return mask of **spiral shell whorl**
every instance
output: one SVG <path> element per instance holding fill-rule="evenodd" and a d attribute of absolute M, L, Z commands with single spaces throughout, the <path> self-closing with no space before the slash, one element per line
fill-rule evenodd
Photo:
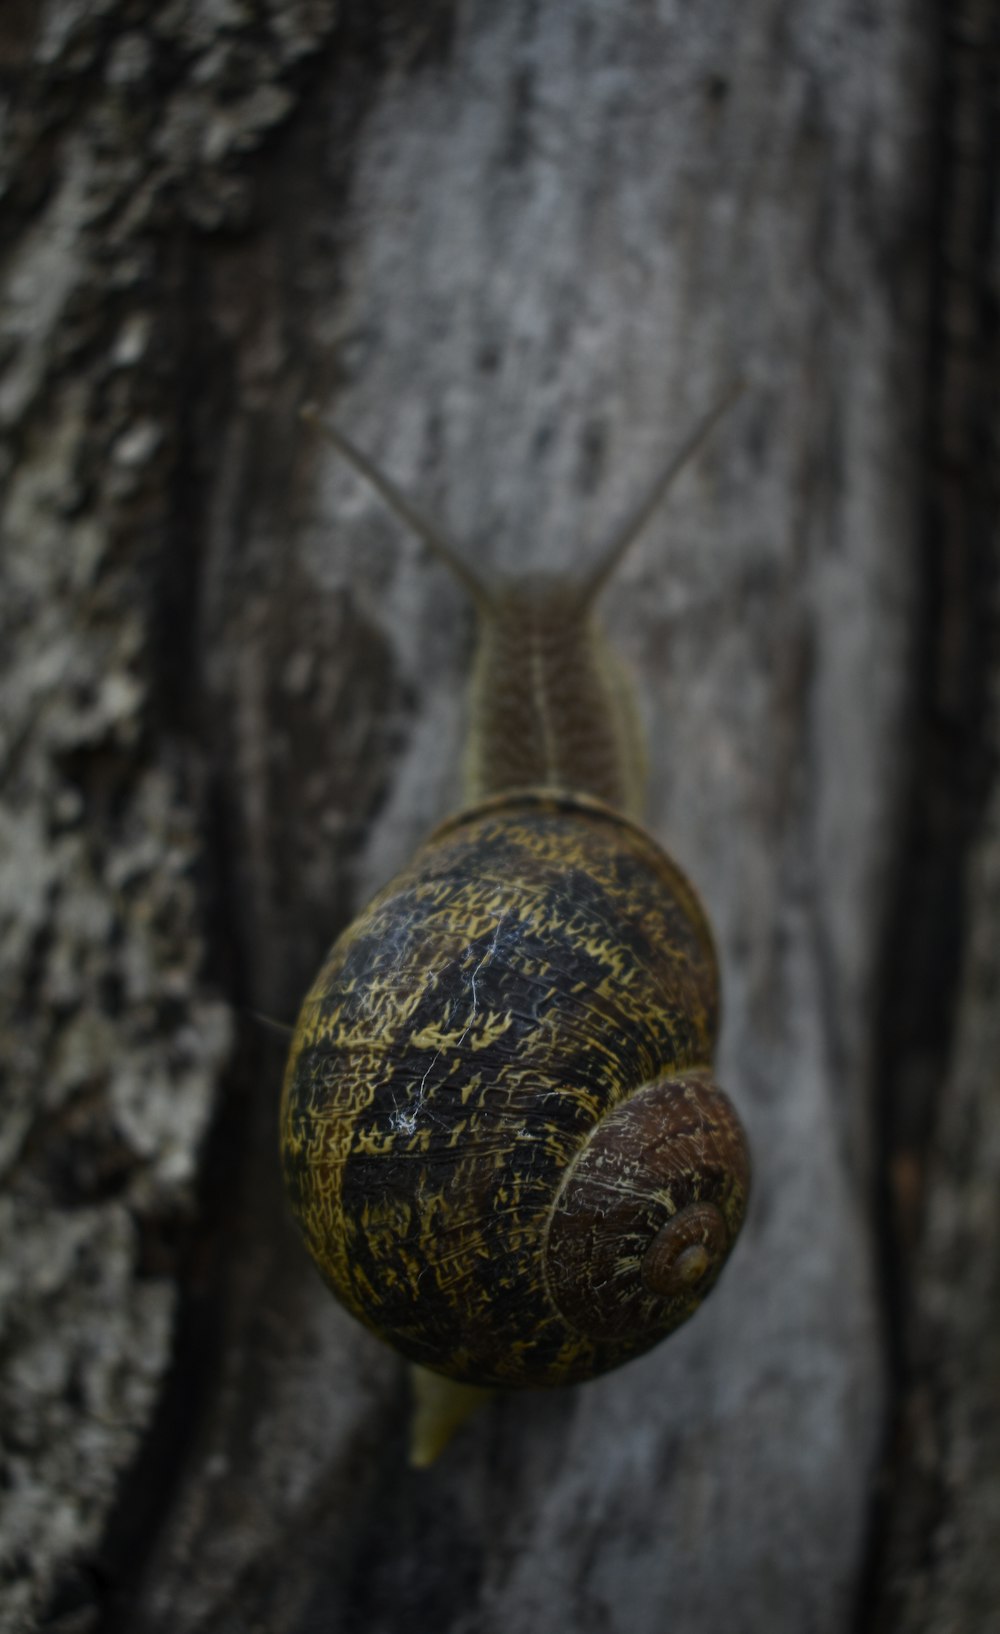
<path fill-rule="evenodd" d="M 316 1262 L 343 1304 L 412 1360 L 468 1383 L 537 1385 L 571 1382 L 611 1368 L 646 1349 L 687 1315 L 715 1277 L 717 1250 L 705 1225 L 678 1274 L 698 1270 L 698 1248 L 713 1258 L 693 1294 L 658 1296 L 635 1274 L 626 1316 L 616 1312 L 622 1273 L 597 1271 L 614 1295 L 606 1312 L 587 1269 L 578 1299 L 551 1267 L 560 1239 L 559 1198 L 569 1219 L 566 1255 L 592 1263 L 572 1229 L 581 1187 L 600 1190 L 604 1134 L 635 1133 L 654 1149 L 670 1120 L 682 1156 L 677 1174 L 649 1177 L 634 1240 L 643 1252 L 685 1207 L 715 1203 L 725 1220 L 727 1244 L 737 1229 L 746 1164 L 741 1144 L 730 1191 L 711 1176 L 735 1117 L 700 1069 L 711 1060 L 718 1004 L 715 956 L 703 911 L 683 875 L 642 830 L 596 799 L 522 790 L 462 813 L 437 832 L 336 943 L 302 1010 L 289 1061 L 282 1106 L 282 1158 L 293 1210 Z M 639 1184 L 626 1162 L 625 1185 Z"/>
<path fill-rule="evenodd" d="M 715 1087 L 706 1071 L 695 1070 L 647 1085 L 610 1111 L 597 1125 L 567 1173 L 554 1206 L 546 1241 L 546 1275 L 554 1302 L 576 1329 L 594 1339 L 629 1343 L 648 1334 L 657 1338 L 686 1319 L 713 1286 L 743 1221 L 749 1181 L 749 1166 L 744 1135 L 727 1097 Z"/>

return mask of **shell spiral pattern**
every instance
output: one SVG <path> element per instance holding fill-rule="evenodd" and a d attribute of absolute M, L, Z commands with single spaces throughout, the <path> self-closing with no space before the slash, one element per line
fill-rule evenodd
<path fill-rule="evenodd" d="M 335 944 L 304 1004 L 295 1033 L 282 1097 L 282 1163 L 293 1210 L 308 1247 L 333 1291 L 356 1316 L 412 1360 L 468 1384 L 529 1386 L 570 1383 L 610 1369 L 647 1349 L 689 1316 L 713 1283 L 740 1228 L 748 1191 L 749 1159 L 736 1115 L 709 1075 L 719 1007 L 715 956 L 705 914 L 684 876 L 643 830 L 595 798 L 520 790 L 461 813 L 437 831 Z"/>

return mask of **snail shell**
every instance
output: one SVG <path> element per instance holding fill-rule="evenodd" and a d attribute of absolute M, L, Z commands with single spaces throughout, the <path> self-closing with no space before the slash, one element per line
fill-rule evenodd
<path fill-rule="evenodd" d="M 465 1383 L 500 1386 L 565 1384 L 593 1376 L 642 1353 L 691 1315 L 715 1281 L 741 1226 L 749 1183 L 748 1151 L 736 1114 L 709 1074 L 718 1016 L 718 971 L 707 919 L 686 878 L 642 829 L 597 798 L 542 790 L 515 790 L 464 811 L 442 826 L 336 942 L 302 1008 L 285 1077 L 281 1119 L 282 1163 L 292 1207 L 308 1247 L 333 1291 L 356 1316 L 410 1359 Z"/>

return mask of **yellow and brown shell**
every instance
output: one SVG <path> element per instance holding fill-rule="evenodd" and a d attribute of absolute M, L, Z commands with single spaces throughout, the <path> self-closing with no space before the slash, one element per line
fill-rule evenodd
<path fill-rule="evenodd" d="M 355 1315 L 410 1359 L 468 1384 L 513 1386 L 568 1383 L 592 1376 L 637 1356 L 690 1316 L 714 1282 L 742 1223 L 750 1177 L 745 1143 L 736 1114 L 709 1076 L 719 1006 L 716 961 L 704 912 L 684 876 L 642 829 L 595 799 L 530 790 L 499 797 L 449 820 L 335 943 L 301 1011 L 287 1068 L 282 1103 L 282 1161 L 293 1210 L 311 1253 L 334 1292 Z"/>

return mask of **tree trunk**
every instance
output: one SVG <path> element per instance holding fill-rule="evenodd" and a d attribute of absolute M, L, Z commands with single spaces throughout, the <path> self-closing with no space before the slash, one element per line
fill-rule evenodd
<path fill-rule="evenodd" d="M 0 15 L 5 116 L 0 408 L 4 437 L 0 870 L 2 1129 L 0 1628 L 147 1634 L 344 1631 L 822 1634 L 986 1629 L 1000 1599 L 1000 1226 L 996 911 L 1000 892 L 995 572 L 996 442 L 995 11 L 982 0 L 935 10 L 892 0 L 866 14 L 844 1 L 468 6 L 286 0 L 204 5 L 19 1 Z M 312 398 L 482 565 L 514 572 L 588 564 L 675 446 L 737 375 L 748 388 L 605 594 L 605 623 L 638 680 L 650 746 L 649 825 L 702 891 L 718 938 L 725 1010 L 717 1073 L 746 1119 L 755 1164 L 751 1215 L 727 1273 L 693 1322 L 637 1363 L 585 1387 L 496 1399 L 425 1474 L 407 1469 L 404 1368 L 325 1293 L 289 1221 L 277 1166 L 277 1102 L 289 1025 L 330 940 L 457 800 L 472 617 L 461 592 L 297 413 Z"/>

